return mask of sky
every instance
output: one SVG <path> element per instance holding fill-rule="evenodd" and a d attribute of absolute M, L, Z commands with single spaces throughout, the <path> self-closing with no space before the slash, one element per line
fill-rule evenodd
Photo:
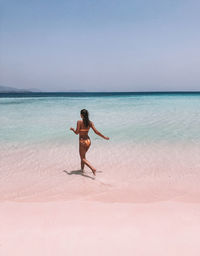
<path fill-rule="evenodd" d="M 191 91 L 200 90 L 200 17 L 199 13 L 200 7 L 200 1 L 193 0 L 91 0 L 0 0 L 0 85 L 26 89 L 36 88 L 45 91 L 146 91 Z"/>

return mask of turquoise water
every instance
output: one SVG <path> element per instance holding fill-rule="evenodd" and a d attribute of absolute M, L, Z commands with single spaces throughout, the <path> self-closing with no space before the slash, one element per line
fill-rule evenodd
<path fill-rule="evenodd" d="M 200 143 L 200 137 L 199 129 L 200 125 L 200 94 L 145 94 L 136 95 L 132 94 L 104 96 L 91 95 L 83 94 L 82 98 L 80 92 L 76 98 L 76 94 L 71 97 L 59 95 L 59 97 L 53 94 L 49 96 L 40 95 L 40 97 L 9 97 L 0 97 L 0 142 L 4 145 L 15 145 L 45 143 L 73 143 L 72 134 L 68 128 L 76 126 L 76 122 L 80 117 L 80 110 L 84 108 L 88 109 L 90 114 L 90 118 L 94 123 L 97 129 L 111 138 L 113 142 L 118 143 L 122 142 L 137 143 L 167 142 L 170 143 Z M 90 135 L 94 137 L 94 133 L 91 130 Z"/>
<path fill-rule="evenodd" d="M 65 94 L 43 93 L 41 94 L 16 94 L 0 95 L 0 168 L 1 172 L 0 191 L 0 200 L 38 201 L 59 200 L 66 200 L 76 198 L 92 198 L 96 200 L 103 200 L 110 196 L 110 200 L 119 200 L 118 193 L 129 191 L 126 198 L 132 202 L 138 201 L 142 202 L 146 201 L 167 200 L 171 198 L 195 198 L 198 202 L 200 193 L 199 187 L 200 149 L 200 94 L 196 93 L 190 94 L 149 93 L 137 94 L 94 94 L 81 93 Z M 102 139 L 91 130 L 89 134 L 93 143 L 85 156 L 98 170 L 96 179 L 94 180 L 90 169 L 86 167 L 84 176 L 77 172 L 80 168 L 80 160 L 78 146 L 78 137 L 71 131 L 70 127 L 76 128 L 76 123 L 80 118 L 80 111 L 84 108 L 88 109 L 92 120 L 99 131 L 105 135 L 111 137 L 109 141 Z"/>

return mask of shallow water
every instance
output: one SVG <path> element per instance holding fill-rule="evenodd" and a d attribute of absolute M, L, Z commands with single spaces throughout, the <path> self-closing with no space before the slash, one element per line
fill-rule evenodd
<path fill-rule="evenodd" d="M 107 196 L 111 200 L 117 200 L 125 191 L 129 191 L 129 200 L 134 201 L 162 200 L 174 197 L 190 196 L 197 199 L 199 194 L 200 142 L 200 94 L 196 94 L 120 94 L 108 96 L 88 95 L 81 96 L 80 94 L 71 97 L 66 95 L 38 97 L 6 97 L 0 97 L 0 166 L 1 170 L 0 191 L 0 200 L 7 200 L 65 200 L 76 197 L 93 198 L 97 200 Z M 79 172 L 80 164 L 78 149 L 78 137 L 68 129 L 76 126 L 76 121 L 80 119 L 80 111 L 83 107 L 90 111 L 90 118 L 94 123 L 97 129 L 105 135 L 110 137 L 110 141 L 103 140 L 91 131 L 89 133 L 92 143 L 87 155 L 88 159 L 98 168 L 97 176 L 95 180 L 90 170 L 86 166 L 86 171 L 84 176 Z"/>

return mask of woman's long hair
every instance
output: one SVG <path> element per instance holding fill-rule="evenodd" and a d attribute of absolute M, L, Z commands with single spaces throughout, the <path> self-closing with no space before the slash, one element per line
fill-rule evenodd
<path fill-rule="evenodd" d="M 86 109 L 82 109 L 81 112 L 80 112 L 83 117 L 83 122 L 86 128 L 87 127 L 88 127 L 90 122 L 89 117 L 89 113 Z"/>

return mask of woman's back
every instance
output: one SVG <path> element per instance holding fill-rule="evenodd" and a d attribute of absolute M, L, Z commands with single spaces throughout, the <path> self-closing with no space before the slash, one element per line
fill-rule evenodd
<path fill-rule="evenodd" d="M 88 127 L 85 127 L 84 123 L 81 119 L 80 122 L 80 127 L 79 134 L 82 135 L 87 135 L 89 130 L 91 126 L 91 120 L 89 123 Z"/>

